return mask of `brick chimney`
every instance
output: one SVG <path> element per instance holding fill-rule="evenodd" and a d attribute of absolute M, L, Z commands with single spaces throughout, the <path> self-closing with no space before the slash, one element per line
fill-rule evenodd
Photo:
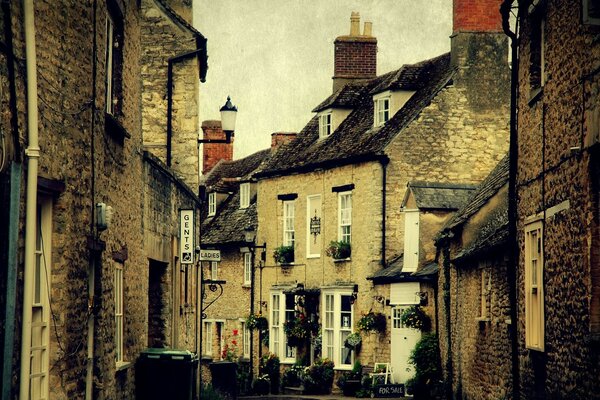
<path fill-rule="evenodd" d="M 291 132 L 276 132 L 271 134 L 271 150 L 274 151 L 278 149 L 281 146 L 295 139 L 297 135 L 297 133 Z"/>
<path fill-rule="evenodd" d="M 218 144 L 203 144 L 203 163 L 202 174 L 205 175 L 207 173 L 221 160 L 231 161 L 233 158 L 233 143 L 234 137 L 231 138 L 231 143 L 227 144 L 220 143 Z M 201 126 L 203 133 L 203 139 L 225 139 L 225 134 L 221 128 L 221 121 L 217 120 L 206 120 L 208 121 L 203 121 Z"/>
<path fill-rule="evenodd" d="M 358 79 L 369 79 L 376 77 L 377 45 L 377 39 L 372 36 L 372 22 L 365 22 L 363 34 L 360 34 L 360 16 L 358 12 L 352 12 L 351 17 L 351 27 L 349 36 L 340 36 L 335 39 L 334 44 L 334 65 L 333 88 L 334 92 L 350 81 Z"/>
<path fill-rule="evenodd" d="M 471 106 L 481 111 L 490 110 L 507 104 L 510 86 L 510 78 L 508 62 L 508 40 L 502 29 L 502 18 L 499 10 L 503 0 L 453 0 L 453 33 L 451 37 L 451 64 L 458 68 L 458 73 L 454 81 L 456 85 L 466 87 Z"/>

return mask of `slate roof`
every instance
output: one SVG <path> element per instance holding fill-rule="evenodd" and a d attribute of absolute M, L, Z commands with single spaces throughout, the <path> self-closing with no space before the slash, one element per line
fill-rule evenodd
<path fill-rule="evenodd" d="M 373 284 L 380 284 L 400 282 L 420 282 L 433 280 L 438 271 L 438 264 L 433 262 L 426 265 L 416 272 L 403 272 L 403 256 L 401 255 L 390 262 L 388 267 L 381 269 L 371 276 L 367 277 L 368 280 L 373 280 Z"/>
<path fill-rule="evenodd" d="M 319 168 L 331 168 L 366 161 L 387 159 L 385 148 L 398 133 L 418 116 L 422 109 L 429 105 L 434 96 L 451 81 L 454 71 L 450 64 L 450 55 L 448 53 L 416 64 L 403 67 L 399 70 L 363 82 L 353 83 L 351 88 L 332 96 L 318 106 L 315 110 L 320 109 L 327 104 L 341 103 L 346 104 L 351 102 L 344 97 L 348 95 L 358 96 L 352 101 L 355 106 L 349 115 L 329 137 L 319 140 L 317 116 L 313 117 L 295 139 L 286 145 L 287 151 L 275 154 L 266 164 L 264 170 L 256 174 L 257 178 L 309 171 Z M 396 114 L 382 127 L 373 127 L 373 104 L 371 92 L 380 88 L 396 86 L 406 88 L 419 88 L 416 92 Z"/>
<path fill-rule="evenodd" d="M 458 229 L 485 205 L 503 186 L 508 184 L 508 179 L 509 159 L 507 154 L 498 164 L 480 185 L 471 198 L 469 202 L 452 217 L 441 231 L 436 238 L 436 242 L 453 231 Z M 506 243 L 508 239 L 508 214 L 507 201 L 499 201 L 488 213 L 485 224 L 480 227 L 471 243 L 461 249 L 454 259 L 459 260 L 477 256 L 481 254 Z"/>
<path fill-rule="evenodd" d="M 402 206 L 404 207 L 410 193 L 412 193 L 418 208 L 422 210 L 427 209 L 457 210 L 461 207 L 465 205 L 477 187 L 477 185 L 469 184 L 438 183 L 436 182 L 422 182 L 416 181 L 414 182 L 409 182 L 405 197 Z"/>
<path fill-rule="evenodd" d="M 241 159 L 229 161 L 221 160 L 217 163 L 201 181 L 201 185 L 206 186 L 208 191 L 212 191 L 227 192 L 233 189 L 237 185 L 233 182 L 248 180 L 251 174 L 255 172 L 270 155 L 272 149 L 264 149 Z"/>
<path fill-rule="evenodd" d="M 207 192 L 217 191 L 221 193 L 229 193 L 228 197 L 219 205 L 215 216 L 204 219 L 201 229 L 201 239 L 203 246 L 216 246 L 226 244 L 239 244 L 244 243 L 244 228 L 251 227 L 257 230 L 256 196 L 251 197 L 249 207 L 245 209 L 240 209 L 239 183 L 248 180 L 253 173 L 261 168 L 261 165 L 271 156 L 271 149 L 265 149 L 241 159 L 232 161 L 220 161 L 205 177 L 201 185 L 207 186 Z"/>
<path fill-rule="evenodd" d="M 318 112 L 331 107 L 340 108 L 355 108 L 359 103 L 361 96 L 365 94 L 367 90 L 367 85 L 363 82 L 353 83 L 355 82 L 350 82 L 339 89 L 311 111 L 314 112 Z"/>
<path fill-rule="evenodd" d="M 205 39 L 205 37 L 195 28 L 182 17 L 174 10 L 169 6 L 165 0 L 155 0 L 155 3 L 161 7 L 171 18 L 174 22 L 186 29 L 196 36 Z"/>

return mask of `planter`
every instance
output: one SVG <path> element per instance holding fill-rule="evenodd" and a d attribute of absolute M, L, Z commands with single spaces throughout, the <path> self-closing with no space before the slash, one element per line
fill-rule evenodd
<path fill-rule="evenodd" d="M 344 396 L 355 396 L 357 391 L 361 388 L 361 380 L 347 380 L 344 385 L 342 392 L 343 392 Z"/>
<path fill-rule="evenodd" d="M 282 265 L 289 265 L 294 262 L 294 246 L 278 246 L 274 251 L 273 256 L 276 262 Z"/>
<path fill-rule="evenodd" d="M 332 241 L 329 245 L 326 250 L 326 255 L 333 258 L 335 262 L 348 260 L 351 255 L 351 247 L 350 243 L 343 241 Z"/>

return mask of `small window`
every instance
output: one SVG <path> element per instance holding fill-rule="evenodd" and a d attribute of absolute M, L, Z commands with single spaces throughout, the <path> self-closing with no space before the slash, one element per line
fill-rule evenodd
<path fill-rule="evenodd" d="M 332 132 L 332 128 L 331 121 L 332 114 L 331 113 L 327 113 L 319 116 L 319 137 L 322 138 L 328 137 Z"/>
<path fill-rule="evenodd" d="M 545 58 L 545 21 L 542 14 L 543 10 L 542 8 L 536 8 L 531 17 L 530 51 L 530 63 L 529 67 L 531 96 L 534 96 L 544 85 L 546 81 Z"/>
<path fill-rule="evenodd" d="M 240 186 L 240 208 L 244 209 L 245 208 L 249 207 L 250 201 L 250 183 L 242 183 Z"/>
<path fill-rule="evenodd" d="M 390 116 L 390 97 L 385 97 L 381 98 L 374 99 L 374 113 L 375 111 L 374 119 L 375 123 L 374 124 L 376 127 L 384 124 L 389 120 Z"/>
<path fill-rule="evenodd" d="M 213 322 L 211 321 L 205 321 L 204 324 L 204 328 L 203 337 L 204 343 L 203 354 L 206 356 L 212 356 L 213 352 Z"/>
<path fill-rule="evenodd" d="M 294 220 L 295 218 L 295 201 L 284 201 L 283 204 L 284 215 L 283 220 L 283 245 L 288 246 L 294 246 L 295 238 Z"/>
<path fill-rule="evenodd" d="M 544 351 L 544 300 L 543 267 L 544 262 L 543 255 L 543 229 L 542 222 L 538 221 L 530 224 L 525 227 L 525 313 L 526 347 L 535 350 Z"/>
<path fill-rule="evenodd" d="M 123 18 L 119 6 L 113 1 L 108 0 L 107 3 L 106 30 L 105 53 L 105 109 L 106 113 L 114 116 L 119 115 L 121 110 L 122 96 L 123 47 Z"/>
<path fill-rule="evenodd" d="M 585 24 L 596 25 L 600 25 L 600 0 L 583 0 L 583 21 Z"/>
<path fill-rule="evenodd" d="M 115 351 L 116 363 L 120 364 L 124 362 L 123 350 L 124 318 L 124 314 L 123 299 L 124 295 L 123 280 L 123 264 L 119 262 L 115 262 L 114 267 L 114 287 L 115 317 Z"/>
<path fill-rule="evenodd" d="M 242 328 L 243 340 L 243 349 L 242 356 L 247 359 L 250 358 L 250 344 L 251 338 L 250 331 L 245 321 L 242 321 L 241 324 Z"/>
<path fill-rule="evenodd" d="M 218 262 L 216 261 L 212 261 L 211 264 L 211 280 L 218 280 Z"/>
<path fill-rule="evenodd" d="M 338 209 L 339 211 L 338 219 L 339 223 L 338 232 L 338 240 L 344 242 L 351 243 L 351 235 L 352 213 L 352 192 L 345 192 L 343 193 L 339 193 L 338 197 L 339 201 Z"/>
<path fill-rule="evenodd" d="M 244 285 L 250 285 L 251 283 L 252 267 L 251 263 L 252 261 L 252 257 L 251 253 L 247 252 L 245 253 L 244 254 Z"/>
<path fill-rule="evenodd" d="M 216 194 L 214 191 L 213 193 L 209 193 L 208 198 L 208 216 L 214 216 L 216 213 Z"/>

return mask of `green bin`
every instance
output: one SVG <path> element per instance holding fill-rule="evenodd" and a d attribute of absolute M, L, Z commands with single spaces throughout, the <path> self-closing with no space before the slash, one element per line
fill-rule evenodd
<path fill-rule="evenodd" d="M 183 350 L 156 348 L 150 348 L 141 352 L 136 365 L 136 399 L 141 400 L 162 400 L 166 399 L 175 400 L 194 400 L 196 396 L 196 373 L 198 365 L 198 360 L 195 354 L 187 350 Z"/>

